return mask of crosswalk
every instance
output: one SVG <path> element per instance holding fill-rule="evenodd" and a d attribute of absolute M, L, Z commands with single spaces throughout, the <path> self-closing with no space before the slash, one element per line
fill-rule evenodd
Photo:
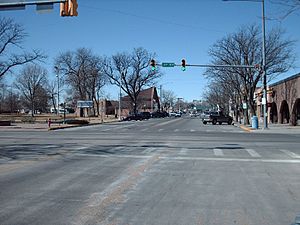
<path fill-rule="evenodd" d="M 205 129 L 205 130 L 198 128 L 200 129 L 184 129 L 174 128 L 172 129 L 152 127 L 148 127 L 146 128 L 138 129 L 134 129 L 134 131 L 146 132 L 165 133 L 165 132 L 170 133 L 189 133 L 204 132 L 208 133 L 215 132 L 215 130 L 213 129 Z M 100 132 L 123 132 L 127 132 L 129 131 L 131 127 L 129 126 L 125 127 L 121 127 L 117 129 L 115 128 L 117 127 L 102 129 L 97 130 Z M 218 132 L 225 133 L 229 132 L 228 131 L 227 129 L 220 130 L 219 128 Z M 239 129 L 234 129 L 234 132 L 242 133 L 245 132 Z M 73 131 L 75 129 L 74 127 Z"/>
<path fill-rule="evenodd" d="M 291 159 L 300 161 L 300 155 L 293 151 L 285 149 L 279 149 L 275 150 L 267 149 L 268 150 L 262 149 L 259 150 L 250 148 L 243 147 L 235 149 L 229 149 L 217 147 L 213 148 L 200 148 L 202 149 L 184 147 L 178 148 L 171 147 L 142 146 L 115 146 L 117 147 L 112 147 L 105 151 L 104 151 L 103 155 L 109 152 L 112 156 L 125 157 L 130 158 L 131 156 L 136 158 L 141 157 L 141 158 L 153 155 L 154 154 L 159 154 L 164 157 L 179 158 L 177 157 L 194 158 L 213 158 L 242 159 L 265 160 L 263 159 L 285 160 L 289 160 Z M 73 150 L 84 153 L 86 149 L 82 149 L 79 147 Z M 93 146 L 92 149 L 98 152 L 97 155 L 101 152 L 97 146 Z M 89 153 L 93 154 L 93 150 L 90 150 Z"/>

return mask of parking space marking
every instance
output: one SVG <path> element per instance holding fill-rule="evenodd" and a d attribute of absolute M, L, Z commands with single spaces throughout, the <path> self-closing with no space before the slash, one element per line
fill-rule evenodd
<path fill-rule="evenodd" d="M 288 150 L 279 150 L 284 153 L 290 157 L 294 159 L 299 159 L 300 157 L 299 155 L 295 153 Z"/>
<path fill-rule="evenodd" d="M 214 155 L 219 157 L 223 157 L 224 155 L 224 151 L 223 153 L 222 149 L 213 149 Z"/>
<path fill-rule="evenodd" d="M 252 149 L 245 149 L 251 157 L 257 158 L 261 158 L 261 155 L 254 150 Z"/>

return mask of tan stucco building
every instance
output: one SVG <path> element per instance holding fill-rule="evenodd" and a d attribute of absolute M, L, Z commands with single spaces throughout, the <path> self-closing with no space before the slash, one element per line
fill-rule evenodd
<path fill-rule="evenodd" d="M 294 125 L 300 125 L 300 73 L 282 80 L 275 83 L 269 86 L 267 93 L 268 97 L 268 122 L 271 123 L 289 124 Z M 261 90 L 258 89 L 256 94 L 257 96 L 256 100 L 257 104 L 257 114 L 259 117 L 262 116 L 261 103 Z"/>

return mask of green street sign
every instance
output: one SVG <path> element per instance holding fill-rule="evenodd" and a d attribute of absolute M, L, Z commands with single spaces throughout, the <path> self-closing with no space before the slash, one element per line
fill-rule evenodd
<path fill-rule="evenodd" d="M 174 63 L 162 63 L 162 67 L 174 67 L 177 65 Z"/>

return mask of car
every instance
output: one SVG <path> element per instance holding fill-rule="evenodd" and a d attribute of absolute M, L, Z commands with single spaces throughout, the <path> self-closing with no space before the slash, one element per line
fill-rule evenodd
<path fill-rule="evenodd" d="M 181 117 L 182 113 L 180 112 L 176 112 L 175 115 L 175 117 Z"/>
<path fill-rule="evenodd" d="M 141 114 L 134 114 L 130 115 L 126 116 L 128 117 L 123 118 L 123 121 L 128 121 L 137 120 L 135 121 L 139 120 L 143 120 L 143 118 Z"/>
<path fill-rule="evenodd" d="M 170 112 L 169 115 L 171 117 L 175 117 L 176 115 L 176 113 L 174 112 Z"/>
<path fill-rule="evenodd" d="M 152 118 L 162 118 L 170 116 L 168 115 L 170 114 L 164 111 L 163 112 L 157 111 L 155 111 L 157 112 L 153 112 L 151 115 Z"/>
<path fill-rule="evenodd" d="M 197 117 L 199 115 L 195 112 L 191 112 L 193 113 L 190 113 L 190 117 Z"/>
<path fill-rule="evenodd" d="M 226 124 L 231 125 L 233 121 L 233 118 L 231 116 L 225 115 L 220 111 L 218 112 L 209 112 L 209 113 L 204 115 L 202 119 L 203 124 L 212 123 L 214 125 L 216 125 L 218 122 L 221 126 L 222 123 L 228 123 Z"/>
<path fill-rule="evenodd" d="M 143 112 L 139 113 L 139 114 L 142 119 L 150 119 L 151 117 L 151 113 L 149 112 Z"/>

